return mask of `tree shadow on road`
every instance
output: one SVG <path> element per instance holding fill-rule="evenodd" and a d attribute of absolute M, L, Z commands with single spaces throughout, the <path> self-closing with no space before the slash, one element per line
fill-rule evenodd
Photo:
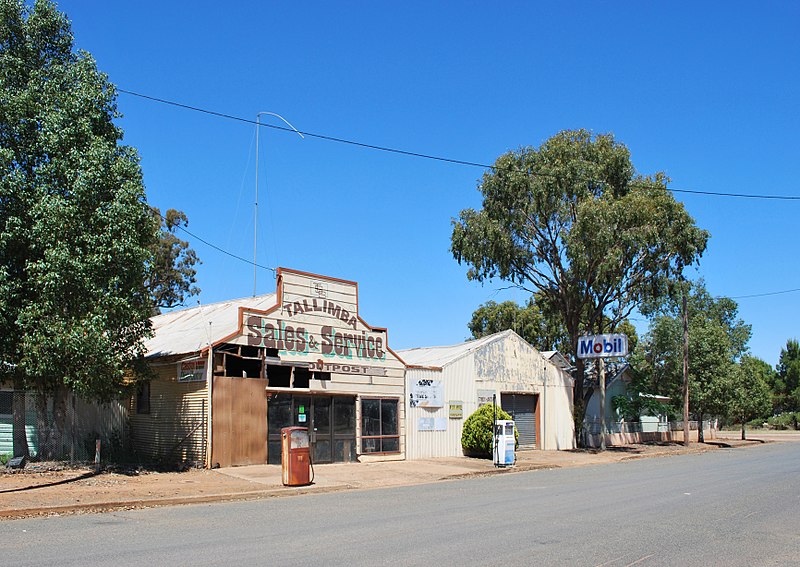
<path fill-rule="evenodd" d="M 46 483 L 10 489 L 0 490 L 0 493 L 6 493 L 26 491 L 31 490 L 61 485 L 93 477 L 98 473 L 91 471 L 72 478 Z"/>

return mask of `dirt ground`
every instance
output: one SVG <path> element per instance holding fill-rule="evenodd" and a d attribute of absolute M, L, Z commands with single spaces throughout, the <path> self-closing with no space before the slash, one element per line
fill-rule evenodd
<path fill-rule="evenodd" d="M 184 472 L 160 472 L 130 469 L 105 470 L 95 476 L 93 469 L 85 467 L 69 468 L 56 463 L 30 463 L 21 471 L 0 470 L 0 520 L 31 516 L 52 515 L 182 504 L 284 496 L 323 491 L 372 488 L 416 484 L 483 475 L 548 468 L 562 468 L 623 461 L 633 459 L 690 453 L 759 444 L 759 440 L 743 442 L 733 439 L 719 439 L 707 444 L 693 444 L 689 449 L 677 444 L 647 444 L 613 447 L 604 452 L 592 450 L 518 452 L 518 464 L 512 469 L 495 469 L 490 461 L 465 457 L 379 463 L 317 465 L 315 484 L 307 487 L 283 487 L 280 467 L 267 465 L 214 470 L 191 469 Z"/>

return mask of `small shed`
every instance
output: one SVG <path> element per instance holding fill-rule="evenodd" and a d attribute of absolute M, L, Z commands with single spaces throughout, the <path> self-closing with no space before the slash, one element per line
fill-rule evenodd
<path fill-rule="evenodd" d="M 461 437 L 464 420 L 481 406 L 496 399 L 498 404 L 514 418 L 518 428 L 520 449 L 565 450 L 575 448 L 575 435 L 572 414 L 572 378 L 566 371 L 550 361 L 511 329 L 485 337 L 454 345 L 403 350 L 397 353 L 407 364 L 406 374 L 407 458 L 412 459 L 462 455 Z"/>

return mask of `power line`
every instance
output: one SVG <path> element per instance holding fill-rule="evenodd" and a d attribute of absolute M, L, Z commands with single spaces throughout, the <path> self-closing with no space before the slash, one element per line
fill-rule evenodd
<path fill-rule="evenodd" d="M 396 154 L 432 160 L 459 165 L 463 165 L 487 169 L 498 170 L 497 166 L 474 161 L 464 160 L 366 143 L 348 139 L 311 132 L 299 130 L 301 134 L 313 138 Z M 126 94 L 155 102 L 206 114 L 226 119 L 287 132 L 295 132 L 291 129 L 283 126 L 262 123 L 237 116 L 147 95 L 117 87 L 117 91 Z M 738 198 L 773 200 L 800 201 L 800 196 L 790 195 L 768 195 L 704 191 L 696 190 L 667 188 L 670 192 L 677 193 Z M 556 178 L 556 175 L 538 172 L 530 173 L 535 176 Z M 652 188 L 656 186 L 633 182 L 630 186 L 646 188 Z"/>
<path fill-rule="evenodd" d="M 693 190 L 668 188 L 668 190 L 678 193 L 728 197 L 757 199 L 778 200 L 783 200 L 800 201 L 800 196 L 786 195 L 772 195 L 752 194 L 717 192 Z"/>
<path fill-rule="evenodd" d="M 770 292 L 754 294 L 744 295 L 728 297 L 730 299 L 742 299 L 764 297 L 791 293 L 800 292 L 800 288 L 795 288 L 793 289 L 784 290 L 780 291 Z"/>
<path fill-rule="evenodd" d="M 464 165 L 480 167 L 497 170 L 497 166 L 455 159 L 363 143 L 354 141 L 300 130 L 301 134 L 311 137 L 382 151 Z M 130 91 L 120 88 L 116 89 L 121 92 L 156 102 L 241 122 L 288 132 L 296 131 L 286 127 L 262 123 L 257 121 L 209 110 Z M 668 189 L 672 192 L 716 196 L 781 200 L 800 200 L 800 196 L 761 195 L 699 191 L 694 190 Z M 212 248 L 235 259 L 256 267 L 276 272 L 275 268 L 261 265 L 226 250 L 214 244 L 195 234 L 179 224 L 174 225 L 185 233 Z M 731 299 L 744 299 L 762 297 L 800 292 L 800 288 L 793 289 L 737 296 L 725 296 Z M 639 185 L 648 189 L 654 186 Z M 533 175 L 543 175 L 537 173 Z M 159 215 L 165 219 L 164 215 Z"/>
<path fill-rule="evenodd" d="M 173 224 L 172 226 L 176 227 L 185 233 L 212 248 L 231 257 L 256 267 L 276 272 L 275 268 L 258 264 L 252 261 L 228 251 L 214 244 L 195 234 L 179 224 Z M 161 218 L 167 221 L 167 217 L 160 213 L 158 213 Z"/>
<path fill-rule="evenodd" d="M 210 247 L 220 252 L 250 265 L 260 268 L 276 272 L 275 268 L 258 264 L 250 260 L 228 251 L 210 242 L 185 228 L 179 224 L 173 225 L 188 235 L 196 239 Z M 724 298 L 736 300 L 772 296 L 784 294 L 800 292 L 800 287 L 786 290 L 736 296 L 718 296 L 718 298 Z M 511 289 L 512 286 L 508 288 L 499 288 L 494 291 L 494 295 L 505 289 Z M 159 213 L 162 219 L 168 220 L 163 214 Z"/>
<path fill-rule="evenodd" d="M 299 130 L 304 136 L 381 151 L 462 165 L 494 169 L 494 166 L 485 164 L 410 151 L 360 142 L 342 138 Z M 117 87 L 119 92 L 161 103 L 218 117 L 282 131 L 295 132 L 295 130 L 282 126 L 263 123 L 237 116 L 192 106 L 131 91 Z"/>

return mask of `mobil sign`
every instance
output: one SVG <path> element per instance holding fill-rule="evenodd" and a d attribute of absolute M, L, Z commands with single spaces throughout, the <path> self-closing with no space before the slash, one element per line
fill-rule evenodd
<path fill-rule="evenodd" d="M 594 358 L 617 357 L 626 356 L 628 353 L 628 343 L 626 335 L 622 334 L 603 334 L 599 335 L 591 335 L 580 337 L 578 341 L 577 358 Z"/>

